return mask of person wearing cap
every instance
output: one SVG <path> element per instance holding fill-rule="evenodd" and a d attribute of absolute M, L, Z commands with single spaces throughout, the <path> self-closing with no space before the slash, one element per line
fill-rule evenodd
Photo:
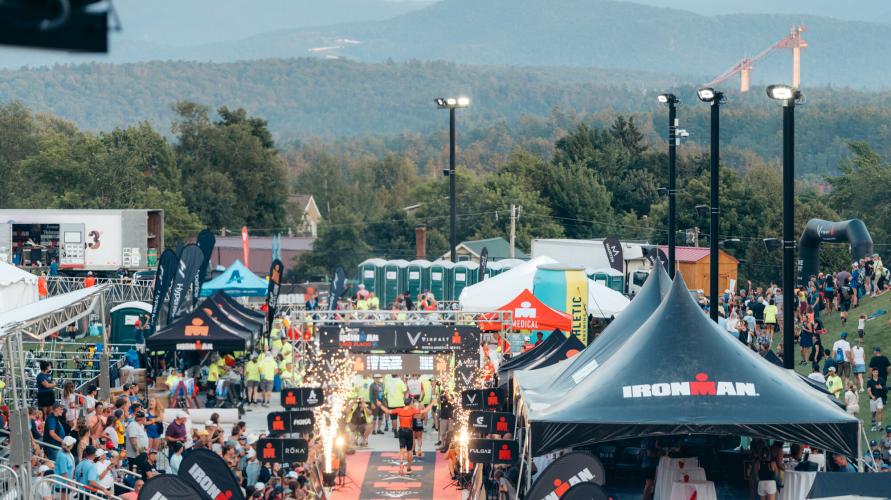
<path fill-rule="evenodd" d="M 96 280 L 94 276 L 93 275 L 92 271 L 88 271 L 87 275 L 84 280 L 84 288 L 88 288 L 93 286 L 96 284 Z"/>
<path fill-rule="evenodd" d="M 114 491 L 114 481 L 115 479 L 114 470 L 120 466 L 120 455 L 115 451 L 106 452 L 105 450 L 97 449 L 97 459 L 96 463 L 98 474 L 98 481 L 107 491 Z"/>
<path fill-rule="evenodd" d="M 51 460 L 55 460 L 55 456 L 58 451 L 56 447 L 60 447 L 66 435 L 63 423 L 65 409 L 63 405 L 59 403 L 54 403 L 51 408 L 44 423 L 43 442 L 53 446 L 45 446 L 44 451 L 47 457 Z"/>
<path fill-rule="evenodd" d="M 134 413 L 134 419 L 126 425 L 126 451 L 129 456 L 136 456 L 136 449 L 145 449 L 149 448 L 149 438 L 145 427 L 146 415 L 141 409 Z"/>
<path fill-rule="evenodd" d="M 168 445 L 168 453 L 172 453 L 169 447 L 173 442 L 179 442 L 185 445 L 188 441 L 188 432 L 186 426 L 187 414 L 181 410 L 176 410 L 175 418 L 167 427 L 165 431 L 165 440 Z"/>
<path fill-rule="evenodd" d="M 156 467 L 157 457 L 158 451 L 154 449 L 138 449 L 138 453 L 133 461 L 134 470 L 141 475 L 143 480 L 147 481 L 158 474 Z"/>
<path fill-rule="evenodd" d="M 886 379 L 880 378 L 878 368 L 873 368 L 870 370 L 871 376 L 867 383 L 867 394 L 870 401 L 871 423 L 871 431 L 875 432 L 883 426 L 883 410 L 885 401 L 887 397 Z"/>
<path fill-rule="evenodd" d="M 54 474 L 58 476 L 74 481 L 75 461 L 71 450 L 76 445 L 76 439 L 71 436 L 66 436 L 61 443 L 61 449 L 54 456 Z M 62 499 L 67 498 L 67 494 L 63 489 Z"/>
<path fill-rule="evenodd" d="M 830 366 L 828 370 L 828 375 L 826 381 L 826 386 L 828 391 L 833 394 L 836 398 L 841 399 L 842 393 L 844 386 L 842 379 L 837 375 L 836 369 L 834 366 Z"/>
<path fill-rule="evenodd" d="M 40 498 L 42 500 L 53 500 L 53 489 L 52 484 L 47 481 L 41 481 L 37 486 L 34 492 L 35 496 Z M 52 469 L 43 463 L 37 469 L 37 479 L 48 475 L 52 473 Z"/>
<path fill-rule="evenodd" d="M 386 413 L 392 415 L 396 415 L 398 420 L 398 435 L 400 450 L 400 474 L 412 471 L 414 435 L 413 434 L 413 421 L 416 415 L 424 416 L 432 407 L 432 403 L 420 409 L 413 407 L 411 397 L 405 397 L 403 407 L 390 410 L 379 403 L 378 406 Z M 407 470 L 404 468 L 407 461 Z"/>
<path fill-rule="evenodd" d="M 91 489 L 100 491 L 106 495 L 111 494 L 99 482 L 98 468 L 95 462 L 97 455 L 97 449 L 92 446 L 87 446 L 84 451 L 84 455 L 81 461 L 76 465 L 74 473 L 75 481 Z"/>

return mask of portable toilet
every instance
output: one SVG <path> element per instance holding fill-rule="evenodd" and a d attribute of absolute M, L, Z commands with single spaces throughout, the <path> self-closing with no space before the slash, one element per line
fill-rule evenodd
<path fill-rule="evenodd" d="M 624 293 L 624 278 L 623 273 L 612 268 L 601 268 L 593 269 L 587 268 L 585 272 L 588 278 L 620 293 Z"/>
<path fill-rule="evenodd" d="M 151 314 L 152 305 L 145 302 L 133 301 L 123 303 L 113 307 L 110 311 L 111 330 L 110 343 L 115 344 L 136 344 L 136 339 L 135 325 L 138 319 L 141 324 L 145 324 Z"/>
<path fill-rule="evenodd" d="M 377 293 L 378 287 L 377 285 L 383 273 L 383 268 L 386 262 L 382 259 L 378 258 L 372 258 L 366 260 L 359 264 L 358 269 L 359 273 L 357 283 L 364 285 L 366 290 Z"/>
<path fill-rule="evenodd" d="M 388 309 L 396 299 L 398 295 L 403 292 L 404 280 L 403 276 L 407 267 L 408 262 L 402 259 L 386 261 L 383 267 L 383 279 L 381 282 L 380 292 L 376 292 L 380 300 L 381 307 Z"/>
<path fill-rule="evenodd" d="M 479 267 L 479 263 L 468 261 L 463 261 L 455 264 L 452 277 L 451 300 L 458 300 L 461 292 L 465 287 L 475 284 L 477 281 L 477 276 Z"/>
<path fill-rule="evenodd" d="M 431 263 L 428 269 L 430 274 L 429 283 L 429 289 L 437 301 L 450 300 L 451 281 L 454 268 L 454 264 L 449 261 L 438 260 Z"/>
<path fill-rule="evenodd" d="M 422 291 L 430 289 L 430 275 L 429 270 L 431 266 L 430 262 L 426 260 L 414 260 L 408 263 L 406 274 L 406 286 L 403 291 L 407 290 L 412 298 L 414 300 Z"/>
<path fill-rule="evenodd" d="M 488 262 L 485 271 L 485 278 L 488 279 L 492 277 L 496 276 L 501 272 L 502 266 L 501 261 Z"/>
<path fill-rule="evenodd" d="M 503 259 L 498 261 L 500 267 L 499 274 L 503 273 L 510 270 L 526 261 L 519 259 Z"/>

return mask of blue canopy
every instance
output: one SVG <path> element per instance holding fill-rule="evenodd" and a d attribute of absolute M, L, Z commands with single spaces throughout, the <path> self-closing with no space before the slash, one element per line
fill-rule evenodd
<path fill-rule="evenodd" d="M 267 294 L 268 284 L 266 280 L 257 276 L 247 268 L 237 259 L 220 275 L 215 278 L 204 283 L 201 290 L 201 297 L 207 297 L 213 295 L 216 291 L 221 291 L 231 296 L 264 296 Z"/>

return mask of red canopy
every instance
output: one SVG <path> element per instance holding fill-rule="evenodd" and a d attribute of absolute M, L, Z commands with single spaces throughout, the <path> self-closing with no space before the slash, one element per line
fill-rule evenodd
<path fill-rule="evenodd" d="M 557 329 L 564 331 L 571 331 L 572 319 L 569 314 L 556 310 L 545 304 L 535 297 L 531 291 L 524 289 L 517 297 L 497 310 L 502 311 L 508 311 L 512 313 L 512 330 L 516 331 L 523 330 L 546 330 L 551 331 Z M 500 325 L 489 323 L 480 324 L 482 330 L 498 330 Z"/>

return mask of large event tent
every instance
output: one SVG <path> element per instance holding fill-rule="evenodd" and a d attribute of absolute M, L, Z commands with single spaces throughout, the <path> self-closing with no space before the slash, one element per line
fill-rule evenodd
<path fill-rule="evenodd" d="M 706 317 L 690 295 L 679 274 L 663 303 L 620 349 L 559 400 L 541 404 L 530 403 L 524 406 L 529 429 L 532 457 L 563 448 L 636 437 L 685 434 L 738 435 L 808 443 L 813 446 L 853 456 L 857 453 L 858 420 L 846 413 L 817 391 L 804 390 L 792 375 L 757 355 Z"/>
<path fill-rule="evenodd" d="M 37 285 L 38 277 L 32 274 L 7 263 L 0 261 L 0 313 L 33 303 L 38 300 L 38 290 Z"/>
<path fill-rule="evenodd" d="M 147 349 L 154 350 L 196 351 L 241 351 L 251 344 L 251 333 L 244 330 L 234 328 L 222 322 L 219 318 L 210 315 L 200 306 L 193 311 L 177 320 L 163 329 L 150 336 L 146 341 Z"/>
<path fill-rule="evenodd" d="M 201 297 L 208 297 L 220 290 L 233 297 L 243 296 L 256 297 L 265 296 L 267 292 L 268 284 L 265 279 L 259 277 L 252 272 L 237 259 L 220 275 L 206 282 L 202 285 L 201 292 Z"/>
<path fill-rule="evenodd" d="M 553 258 L 543 256 L 532 259 L 498 275 L 463 289 L 459 297 L 459 304 L 462 311 L 479 312 L 494 311 L 500 309 L 514 299 L 524 290 L 533 290 L 534 278 L 539 266 L 557 263 Z M 620 293 L 590 279 L 588 279 L 588 313 L 598 318 L 610 318 L 618 315 L 629 304 L 629 300 Z"/>

